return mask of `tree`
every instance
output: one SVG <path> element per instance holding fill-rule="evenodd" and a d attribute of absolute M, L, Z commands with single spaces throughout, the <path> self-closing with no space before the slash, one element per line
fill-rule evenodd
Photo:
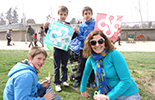
<path fill-rule="evenodd" d="M 46 21 L 51 21 L 52 17 L 50 14 L 47 16 L 46 17 Z"/>
<path fill-rule="evenodd" d="M 76 24 L 76 20 L 77 19 L 73 18 L 72 19 L 70 22 L 70 24 Z"/>
<path fill-rule="evenodd" d="M 17 10 L 17 6 L 13 11 L 13 16 L 12 23 L 18 23 L 18 17 Z"/>
<path fill-rule="evenodd" d="M 9 23 L 18 23 L 18 16 L 17 9 L 18 9 L 16 5 L 15 9 L 12 9 L 12 6 L 6 13 L 6 19 L 7 19 Z"/>
<path fill-rule="evenodd" d="M 34 19 L 28 19 L 27 22 L 29 24 L 35 24 L 35 23 Z"/>
<path fill-rule="evenodd" d="M 148 10 L 149 6 L 149 0 L 143 0 L 145 1 L 140 0 L 136 0 L 137 3 L 133 3 L 133 5 L 136 11 L 137 10 L 138 11 L 141 19 L 141 23 L 143 23 L 144 19 L 143 18 L 144 16 L 143 15 L 146 15 L 147 17 L 147 21 L 149 21 L 149 8 Z M 145 6 L 141 6 L 141 2 L 142 4 L 144 2 L 146 5 L 146 9 Z M 143 9 L 140 8 L 143 7 Z M 134 5 L 135 4 L 137 5 Z M 144 8 L 145 8 L 145 9 L 144 10 Z M 144 14 L 144 13 L 145 13 L 146 14 Z"/>
<path fill-rule="evenodd" d="M 53 19 L 52 6 L 49 6 L 47 10 L 49 11 L 49 13 L 46 17 L 46 20 L 47 22 L 52 20 Z M 49 3 L 50 5 L 50 2 Z"/>
<path fill-rule="evenodd" d="M 5 25 L 6 21 L 4 20 L 5 18 L 3 13 L 1 13 L 0 18 L 0 25 Z"/>
<path fill-rule="evenodd" d="M 12 23 L 13 16 L 12 15 L 12 6 L 8 11 L 7 13 L 6 11 L 7 16 L 6 14 L 6 19 L 10 22 L 8 23 Z"/>
<path fill-rule="evenodd" d="M 140 15 L 140 18 L 141 18 L 141 22 L 143 22 L 142 12 L 141 12 L 141 3 L 140 3 L 140 0 L 137 0 L 138 6 L 136 5 L 136 6 L 134 5 L 134 8 L 139 12 Z M 133 4 L 134 4 L 134 3 Z"/>

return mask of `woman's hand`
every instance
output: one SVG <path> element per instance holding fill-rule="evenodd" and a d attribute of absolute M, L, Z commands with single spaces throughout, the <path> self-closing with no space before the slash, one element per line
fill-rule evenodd
<path fill-rule="evenodd" d="M 94 100 L 106 100 L 107 96 L 106 98 L 106 95 L 102 94 L 98 94 L 94 96 L 93 95 Z"/>
<path fill-rule="evenodd" d="M 85 92 L 81 92 L 81 94 L 84 98 L 91 97 L 91 95 L 89 93 Z"/>

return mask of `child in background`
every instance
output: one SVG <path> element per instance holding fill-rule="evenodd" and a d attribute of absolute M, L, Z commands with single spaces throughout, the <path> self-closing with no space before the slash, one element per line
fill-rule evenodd
<path fill-rule="evenodd" d="M 9 29 L 6 33 L 7 45 L 8 46 L 13 46 L 9 43 L 11 42 L 11 37 L 12 29 Z"/>
<path fill-rule="evenodd" d="M 3 93 L 3 99 L 6 100 L 42 100 L 61 100 L 61 98 L 60 96 L 55 94 L 50 85 L 51 83 L 51 79 L 43 81 L 42 83 L 38 82 L 38 74 L 40 73 L 39 69 L 43 66 L 47 56 L 47 53 L 43 48 L 39 47 L 34 47 L 32 48 L 31 48 L 28 54 L 28 59 L 26 59 L 18 63 L 10 70 L 8 74 L 9 78 L 7 82 L 6 86 Z"/>
<path fill-rule="evenodd" d="M 33 38 L 35 46 L 39 46 L 37 44 L 38 39 L 37 41 L 37 34 L 36 32 L 33 36 Z"/>
<path fill-rule="evenodd" d="M 77 75 L 75 77 L 75 81 L 73 85 L 74 87 L 78 87 L 80 84 L 83 72 L 85 67 L 85 63 L 87 59 L 82 56 L 83 52 L 84 44 L 84 42 L 88 34 L 92 31 L 94 31 L 95 23 L 92 18 L 93 12 L 91 8 L 87 6 L 85 7 L 84 7 L 82 12 L 84 19 L 85 17 L 85 22 L 79 25 L 79 32 L 77 37 L 81 43 L 80 44 L 80 50 L 78 62 Z M 91 88 L 95 88 L 95 86 L 94 81 L 95 77 L 93 70 L 92 72 L 89 79 L 90 86 Z"/>

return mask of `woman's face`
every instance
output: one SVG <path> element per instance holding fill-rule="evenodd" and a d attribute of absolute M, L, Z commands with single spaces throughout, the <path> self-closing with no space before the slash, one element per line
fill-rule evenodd
<path fill-rule="evenodd" d="M 102 36 L 98 35 L 93 36 L 93 39 L 90 40 L 92 50 L 97 54 L 101 53 L 104 49 L 105 47 L 105 40 Z"/>

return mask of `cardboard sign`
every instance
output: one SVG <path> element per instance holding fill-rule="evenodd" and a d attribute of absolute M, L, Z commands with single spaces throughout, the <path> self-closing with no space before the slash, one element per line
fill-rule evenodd
<path fill-rule="evenodd" d="M 103 13 L 97 13 L 96 21 L 95 26 L 95 30 L 99 30 L 103 31 L 104 34 L 112 40 L 115 40 L 113 41 L 117 40 L 118 36 L 118 29 L 120 26 L 123 16 L 117 15 L 111 15 Z"/>
<path fill-rule="evenodd" d="M 50 24 L 48 32 L 45 39 L 45 44 L 47 44 L 63 50 L 68 51 L 70 41 L 71 41 L 72 36 L 74 32 L 74 29 L 71 27 L 63 24 L 56 21 L 52 20 Z"/>

